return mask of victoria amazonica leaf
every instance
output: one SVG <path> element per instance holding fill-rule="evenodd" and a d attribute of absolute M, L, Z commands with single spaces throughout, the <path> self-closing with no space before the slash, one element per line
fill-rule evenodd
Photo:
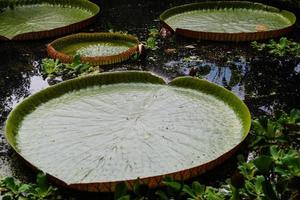
<path fill-rule="evenodd" d="M 40 0 L 30 4 L 20 0 L 16 4 L 13 8 L 6 7 L 0 14 L 0 35 L 8 39 L 37 39 L 49 36 L 58 35 L 73 31 L 89 24 L 91 19 L 99 12 L 99 6 L 88 1 L 83 0 L 65 1 L 67 0 L 53 1 Z"/>
<path fill-rule="evenodd" d="M 80 33 L 60 38 L 54 41 L 48 45 L 48 53 L 51 57 L 56 58 L 64 62 L 71 62 L 75 55 L 80 55 L 82 61 L 87 62 L 91 64 L 100 65 L 111 64 L 123 61 L 129 59 L 133 54 L 137 53 L 139 40 L 133 36 L 127 34 L 115 33 Z"/>
<path fill-rule="evenodd" d="M 108 189 L 103 186 L 107 183 L 117 183 L 123 181 L 129 181 L 139 178 L 152 186 L 151 178 L 170 174 L 186 172 L 190 176 L 180 177 L 184 179 L 197 175 L 203 166 L 208 169 L 214 166 L 243 141 L 249 131 L 250 117 L 248 109 L 238 98 L 228 91 L 211 83 L 191 78 L 182 78 L 176 79 L 169 85 L 164 84 L 162 80 L 147 73 L 139 72 L 124 72 L 107 74 L 76 79 L 55 86 L 30 97 L 18 106 L 11 114 L 7 123 L 6 132 L 8 140 L 22 157 L 36 167 L 68 185 L 87 186 L 76 188 L 94 191 L 111 191 L 113 187 Z M 13 122 L 17 123 L 17 128 L 11 127 Z M 96 190 L 88 187 L 97 184 Z M 35 108 L 29 107 L 29 101 Z M 132 80 L 131 77 L 139 77 Z"/>
<path fill-rule="evenodd" d="M 192 4 L 189 4 L 173 8 L 166 11 L 161 15 L 161 20 L 174 31 L 178 30 L 187 30 L 182 34 L 188 34 L 189 31 L 193 31 L 195 37 L 197 34 L 204 33 L 211 34 L 211 39 L 222 40 L 221 34 L 231 34 L 231 41 L 235 39 L 233 35 L 241 34 L 237 40 L 252 40 L 256 38 L 254 33 L 264 32 L 264 34 L 277 32 L 277 31 L 289 28 L 295 23 L 295 15 L 287 11 L 281 11 L 273 7 L 251 2 L 232 2 L 204 2 Z M 230 37 L 227 37 L 229 41 Z M 225 36 L 223 35 L 225 41 Z"/>

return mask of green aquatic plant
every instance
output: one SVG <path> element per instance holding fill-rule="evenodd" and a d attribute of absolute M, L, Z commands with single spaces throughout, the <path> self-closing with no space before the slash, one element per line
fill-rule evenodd
<path fill-rule="evenodd" d="M 86 63 L 82 63 L 80 57 L 79 53 L 78 55 L 77 53 L 74 57 L 73 62 L 68 64 L 64 64 L 66 69 L 72 70 L 70 71 L 76 74 L 80 74 L 88 70 L 88 69 L 92 66 Z"/>
<path fill-rule="evenodd" d="M 202 39 L 226 41 L 246 41 L 276 37 L 286 34 L 291 28 L 296 21 L 296 16 L 291 12 L 262 4 L 248 1 L 211 1 L 209 2 L 201 2 L 183 5 L 174 7 L 167 10 L 160 15 L 160 20 L 165 28 L 180 35 L 197 39 Z"/>
<path fill-rule="evenodd" d="M 116 182 L 126 181 L 130 183 L 137 177 L 141 177 L 140 181 L 152 187 L 158 185 L 163 175 L 186 169 L 186 175 L 181 178 L 186 179 L 202 170 L 203 165 L 206 169 L 215 167 L 219 160 L 228 158 L 246 137 L 250 127 L 250 114 L 244 103 L 232 93 L 219 86 L 200 79 L 189 77 L 179 77 L 167 84 L 162 79 L 147 72 L 130 71 L 126 72 L 102 73 L 97 75 L 81 77 L 60 83 L 39 92 L 28 98 L 21 103 L 11 113 L 6 124 L 6 138 L 16 151 L 34 166 L 55 176 L 57 178 L 68 184 L 71 188 L 92 191 L 114 191 Z M 189 145 L 179 145 L 177 140 L 186 140 Z M 88 151 L 90 159 L 86 160 L 81 154 Z M 57 164 L 63 162 L 67 171 L 61 170 L 61 166 Z M 49 141 L 52 150 L 41 141 Z M 224 133 L 230 140 L 224 144 Z M 138 146 L 143 154 L 135 154 Z M 151 160 L 150 167 L 143 163 Z M 45 125 L 52 127 L 45 130 Z M 113 163 L 120 163 L 112 168 Z M 134 166 L 141 166 L 142 171 Z M 166 158 L 168 162 L 160 162 Z M 208 107 L 213 108 L 212 110 L 205 109 Z M 164 146 L 163 150 L 157 146 Z M 143 172 L 147 172 L 146 179 Z M 174 149 L 174 144 L 179 146 Z M 98 187 L 93 187 L 96 182 Z M 118 180 L 111 184 L 112 180 Z M 230 126 L 224 125 L 229 122 Z M 187 132 L 185 127 L 189 127 Z"/>
<path fill-rule="evenodd" d="M 158 41 L 157 41 L 159 34 L 159 30 L 156 28 L 150 28 L 148 31 L 148 37 L 146 41 L 146 47 L 152 50 L 157 50 L 158 48 Z"/>
<path fill-rule="evenodd" d="M 1 199 L 6 200 L 54 200 L 61 199 L 57 194 L 57 188 L 53 187 L 54 186 L 49 185 L 45 174 L 41 173 L 38 173 L 36 179 L 36 183 L 24 183 L 17 180 L 12 177 L 7 177 L 1 180 L 0 181 L 0 195 Z"/>
<path fill-rule="evenodd" d="M 41 69 L 43 74 L 49 77 L 53 77 L 54 75 L 59 73 L 61 69 L 62 65 L 58 59 L 54 59 L 46 58 L 42 60 Z"/>
<path fill-rule="evenodd" d="M 138 47 L 139 41 L 135 36 L 127 34 L 116 32 L 111 33 L 80 33 L 67 36 L 57 39 L 50 43 L 47 47 L 48 55 L 53 58 L 59 59 L 61 62 L 68 63 L 72 62 L 74 59 L 76 54 L 80 54 L 80 58 L 82 62 L 87 63 L 93 65 L 108 65 L 121 62 L 127 60 L 132 56 L 138 52 Z"/>
<path fill-rule="evenodd" d="M 266 117 L 261 117 L 252 121 L 252 128 L 254 131 L 251 138 L 249 143 L 250 147 L 259 149 L 271 145 L 278 144 L 288 146 L 291 144 L 296 143 L 300 141 L 300 110 L 294 109 L 288 114 L 284 113 L 277 119 L 270 119 Z"/>
<path fill-rule="evenodd" d="M 84 73 L 84 74 L 88 74 L 89 72 L 93 72 L 92 68 L 96 68 L 86 63 L 82 63 L 80 59 L 80 55 L 76 54 L 72 63 L 62 63 L 57 59 L 46 58 L 42 60 L 41 66 L 42 74 L 47 77 L 52 78 L 59 77 L 57 76 L 62 76 L 71 75 L 71 77 L 75 77 L 80 75 Z"/>
<path fill-rule="evenodd" d="M 257 51 L 260 52 L 264 52 L 272 56 L 277 57 L 282 57 L 291 56 L 300 57 L 300 43 L 296 42 L 292 40 L 287 39 L 286 37 L 281 37 L 278 42 L 272 39 L 267 43 L 259 43 L 255 41 L 251 43 L 252 48 Z"/>
<path fill-rule="evenodd" d="M 54 1 L 48 0 L 22 1 L 24 0 L 12 0 L 10 1 L 0 1 L 0 23 L 0 38 L 8 40 L 23 40 L 44 38 L 69 33 L 75 30 L 77 30 L 93 22 L 100 9 L 97 5 L 89 1 L 83 0 L 76 0 L 72 1 L 64 0 L 58 0 Z"/>

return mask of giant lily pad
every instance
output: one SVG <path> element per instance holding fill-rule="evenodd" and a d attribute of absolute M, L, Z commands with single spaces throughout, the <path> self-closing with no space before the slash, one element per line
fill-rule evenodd
<path fill-rule="evenodd" d="M 78 78 L 61 83 L 43 90 L 31 96 L 18 105 L 10 114 L 7 121 L 5 131 L 8 142 L 16 151 L 21 156 L 34 167 L 47 173 L 59 183 L 75 189 L 93 191 L 113 191 L 117 183 L 124 181 L 128 182 L 131 188 L 135 179 L 139 178 L 141 182 L 153 187 L 160 184 L 164 175 L 183 180 L 194 177 L 219 164 L 232 155 L 246 136 L 250 127 L 250 114 L 245 104 L 231 92 L 219 86 L 200 79 L 188 77 L 176 78 L 167 85 L 162 79 L 147 72 L 140 72 L 131 71 L 123 72 L 106 73 Z"/>
<path fill-rule="evenodd" d="M 84 27 L 93 22 L 99 11 L 99 7 L 97 5 L 86 0 L 39 0 L 31 1 L 17 0 L 15 1 L 5 1 L 0 4 L 0 39 L 11 40 L 20 40 L 37 39 L 56 36 L 72 32 Z"/>
<path fill-rule="evenodd" d="M 295 23 L 296 19 L 295 15 L 288 11 L 278 9 L 274 7 L 268 6 L 258 3 L 243 1 L 218 1 L 216 2 L 203 2 L 183 5 L 166 10 L 160 17 L 164 27 L 172 31 L 184 36 L 200 39 L 228 41 L 238 41 L 257 40 L 280 36 L 287 33 Z"/>
<path fill-rule="evenodd" d="M 82 61 L 85 62 L 96 65 L 102 65 L 111 64 L 123 61 L 128 59 L 134 54 L 138 52 L 138 46 L 139 40 L 135 37 L 127 34 L 115 33 L 78 33 L 80 34 L 75 34 L 58 39 L 50 43 L 47 48 L 49 56 L 53 58 L 56 58 L 63 62 L 72 62 L 76 54 L 80 55 Z"/>

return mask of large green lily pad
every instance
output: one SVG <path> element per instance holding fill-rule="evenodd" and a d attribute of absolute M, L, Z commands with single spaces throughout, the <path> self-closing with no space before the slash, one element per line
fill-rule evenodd
<path fill-rule="evenodd" d="M 99 8 L 97 5 L 86 0 L 74 0 L 70 1 L 66 0 L 59 0 L 53 1 L 49 0 L 27 1 L 17 0 L 14 6 L 2 5 L 2 11 L 0 11 L 0 35 L 2 39 L 37 39 L 69 33 L 89 24 L 94 20 L 95 15 L 99 12 Z"/>
<path fill-rule="evenodd" d="M 144 183 L 152 187 L 157 186 L 165 175 L 184 180 L 198 175 L 222 162 L 232 154 L 247 135 L 250 127 L 250 114 L 244 103 L 232 93 L 221 87 L 203 80 L 189 77 L 178 78 L 167 84 L 160 78 L 149 73 L 132 71 L 126 72 L 107 73 L 70 80 L 46 89 L 28 98 L 18 105 L 10 114 L 6 124 L 6 136 L 9 143 L 23 158 L 33 166 L 47 173 L 60 183 L 76 189 L 92 191 L 113 191 L 117 182 L 126 181 L 132 186 L 133 181 L 138 178 Z"/>
<path fill-rule="evenodd" d="M 261 4 L 260 3 L 232 1 L 204 2 L 184 5 L 172 8 L 166 11 L 160 16 L 161 20 L 165 25 L 168 28 L 185 36 L 192 37 L 215 40 L 249 40 L 264 39 L 284 34 L 295 22 L 296 18 L 294 14 L 290 12 Z"/>
<path fill-rule="evenodd" d="M 72 62 L 75 56 L 75 55 L 79 54 L 82 61 L 90 64 L 97 65 L 102 65 L 111 64 L 123 61 L 128 59 L 134 54 L 138 52 L 138 44 L 139 42 L 137 38 L 133 36 L 128 34 L 114 33 L 80 33 L 63 37 L 55 40 L 49 44 L 47 48 L 49 56 L 53 58 L 58 59 L 63 62 Z"/>

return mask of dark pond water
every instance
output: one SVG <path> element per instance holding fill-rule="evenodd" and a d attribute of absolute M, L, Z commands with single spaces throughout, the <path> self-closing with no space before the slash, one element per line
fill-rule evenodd
<path fill-rule="evenodd" d="M 162 76 L 167 80 L 180 76 L 191 75 L 206 79 L 223 86 L 237 94 L 249 107 L 253 117 L 265 114 L 270 115 L 279 110 L 288 111 L 292 108 L 300 108 L 300 59 L 289 58 L 285 59 L 277 59 L 257 54 L 251 50 L 249 43 L 233 43 L 198 41 L 177 37 L 173 37 L 169 39 L 158 39 L 158 50 L 148 52 L 148 57 L 144 62 L 132 61 L 104 68 L 105 71 L 136 69 L 137 70 L 148 70 Z M 13 175 L 21 179 L 32 180 L 33 172 L 24 165 L 8 146 L 3 135 L 3 129 L 6 118 L 13 107 L 23 98 L 48 86 L 48 82 L 42 78 L 39 69 L 41 59 L 47 56 L 45 47 L 50 40 L 23 42 L 0 42 L 0 152 L 0 177 Z M 94 1 L 101 6 L 102 11 L 96 23 L 82 31 L 84 32 L 107 31 L 111 29 L 118 31 L 126 31 L 139 37 L 142 42 L 147 38 L 148 29 L 154 27 L 159 28 L 159 22 L 158 17 L 161 12 L 170 7 L 193 1 L 171 0 L 158 1 L 140 0 L 101 0 L 103 1 Z M 201 176 L 201 180 L 209 184 L 216 184 L 220 179 L 213 177 L 226 177 L 234 169 L 233 158 L 207 175 Z M 300 28 L 299 23 L 288 37 L 300 42 Z M 72 193 L 71 197 L 76 195 L 76 199 L 87 199 L 86 193 Z M 100 195 L 90 195 L 89 199 L 97 199 Z M 282 8 L 288 5 L 282 4 Z"/>

